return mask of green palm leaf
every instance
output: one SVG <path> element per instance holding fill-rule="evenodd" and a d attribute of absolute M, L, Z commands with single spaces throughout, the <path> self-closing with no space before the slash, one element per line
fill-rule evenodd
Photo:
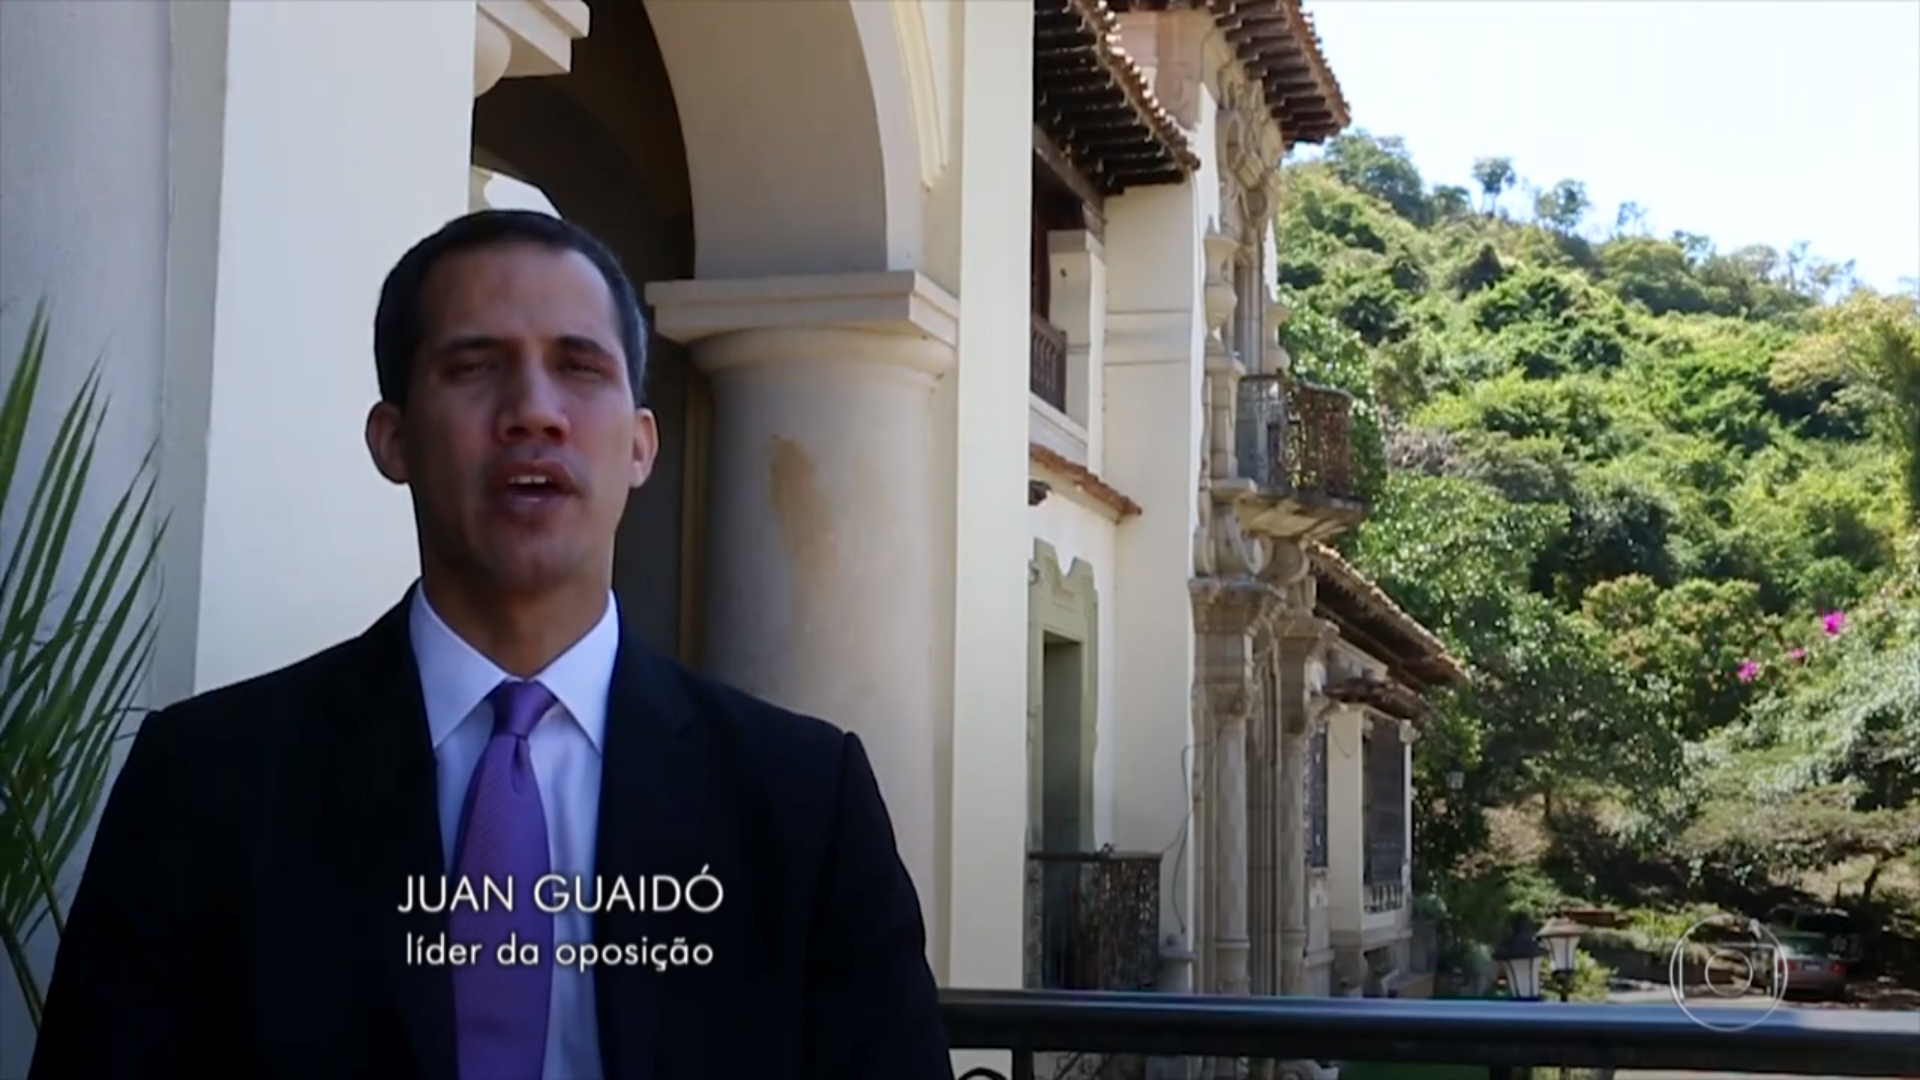
<path fill-rule="evenodd" d="M 0 574 L 0 939 L 37 1027 L 44 997 L 25 952 L 25 943 L 44 921 L 63 934 L 65 923 L 57 882 L 93 818 L 106 788 L 113 748 L 132 712 L 153 651 L 157 611 L 147 594 L 165 525 L 149 522 L 154 496 L 151 451 L 95 536 L 76 530 L 76 518 L 85 502 L 105 413 L 96 365 L 68 405 L 41 467 L 21 472 L 21 461 L 48 343 L 49 319 L 45 303 L 36 309 L 0 406 L 0 518 L 25 494 L 27 507 Z"/>

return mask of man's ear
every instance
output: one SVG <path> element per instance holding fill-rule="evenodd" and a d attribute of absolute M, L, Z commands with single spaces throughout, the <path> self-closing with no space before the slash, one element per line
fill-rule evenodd
<path fill-rule="evenodd" d="M 366 444 L 376 467 L 383 477 L 395 484 L 407 484 L 410 478 L 404 452 L 404 415 L 398 407 L 389 402 L 381 401 L 373 406 L 368 415 L 365 431 Z"/>
<path fill-rule="evenodd" d="M 636 489 L 642 486 L 649 477 L 657 457 L 659 446 L 659 438 L 656 418 L 650 409 L 642 407 L 636 410 L 636 422 L 634 432 L 632 470 L 630 476 L 630 488 Z"/>

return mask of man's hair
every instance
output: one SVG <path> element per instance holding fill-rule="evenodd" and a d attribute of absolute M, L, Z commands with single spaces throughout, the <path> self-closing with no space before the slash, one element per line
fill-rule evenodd
<path fill-rule="evenodd" d="M 608 287 L 619 322 L 620 339 L 636 406 L 644 402 L 648 329 L 635 289 L 612 250 L 585 229 L 555 216 L 532 211 L 488 209 L 456 218 L 412 247 L 390 271 L 381 290 L 374 322 L 374 352 L 381 399 L 405 409 L 414 363 L 426 333 L 422 301 L 425 285 L 434 268 L 449 255 L 500 245 L 520 243 L 582 254 L 595 265 Z"/>

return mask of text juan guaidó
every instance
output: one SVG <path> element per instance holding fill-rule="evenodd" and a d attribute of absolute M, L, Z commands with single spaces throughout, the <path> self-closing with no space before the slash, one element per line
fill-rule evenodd
<path fill-rule="evenodd" d="M 510 877 L 474 876 L 409 876 L 398 912 L 512 911 L 523 902 L 544 913 L 581 912 L 667 912 L 684 909 L 703 914 L 718 909 L 725 894 L 720 881 L 705 868 L 683 881 L 670 875 L 600 876 L 547 874 L 524 886 Z"/>

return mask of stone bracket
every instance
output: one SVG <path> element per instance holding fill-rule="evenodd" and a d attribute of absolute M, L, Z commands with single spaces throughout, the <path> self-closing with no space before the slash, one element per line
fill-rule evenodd
<path fill-rule="evenodd" d="M 477 11 L 482 23 L 490 22 L 506 33 L 511 49 L 502 77 L 533 77 L 565 74 L 571 69 L 572 42 L 587 36 L 591 16 L 586 0 L 477 0 Z"/>
<path fill-rule="evenodd" d="M 959 300 L 915 270 L 750 279 L 698 279 L 649 283 L 645 290 L 647 302 L 654 307 L 657 333 L 682 345 L 734 331 L 831 327 L 925 338 L 953 347 L 958 340 Z"/>
<path fill-rule="evenodd" d="M 573 42 L 587 36 L 590 16 L 585 0 L 476 0 L 473 89 L 474 98 L 482 97 L 503 78 L 561 75 L 570 71 Z"/>

